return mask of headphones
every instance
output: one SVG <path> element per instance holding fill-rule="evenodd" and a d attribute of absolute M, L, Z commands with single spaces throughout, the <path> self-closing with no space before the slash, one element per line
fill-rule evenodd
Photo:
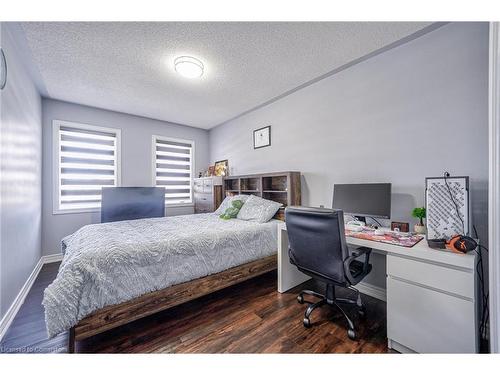
<path fill-rule="evenodd" d="M 455 252 L 462 253 L 466 253 L 470 251 L 473 251 L 477 246 L 477 242 L 469 236 L 458 235 L 453 237 L 452 237 L 446 245 L 446 249 L 447 248 Z"/>
<path fill-rule="evenodd" d="M 460 235 L 453 236 L 448 242 L 444 239 L 429 239 L 428 242 L 429 247 L 436 249 L 448 249 L 454 252 L 464 254 L 475 249 L 478 245 L 475 240 L 468 236 Z"/>

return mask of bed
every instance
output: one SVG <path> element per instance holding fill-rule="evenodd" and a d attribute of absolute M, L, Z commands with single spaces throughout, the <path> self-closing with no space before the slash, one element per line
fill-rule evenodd
<path fill-rule="evenodd" d="M 247 189 L 249 184 L 255 187 L 250 194 L 278 203 L 279 209 L 272 220 L 262 223 L 240 219 L 223 220 L 213 213 L 119 221 L 87 225 L 62 240 L 64 257 L 55 280 L 45 291 L 43 300 L 48 335 L 52 337 L 69 329 L 69 353 L 75 352 L 75 342 L 178 305 L 271 271 L 277 269 L 277 224 L 284 219 L 284 206 L 301 205 L 301 172 L 282 172 L 228 177 L 223 180 L 223 196 L 245 195 L 250 200 Z"/>
<path fill-rule="evenodd" d="M 55 281 L 46 289 L 43 300 L 48 334 L 52 337 L 69 329 L 70 333 L 69 351 L 74 352 L 74 342 L 201 296 L 267 272 L 276 268 L 277 235 L 277 219 L 262 224 L 235 219 L 223 220 L 213 213 L 180 216 L 134 220 L 87 225 L 63 240 L 64 258 Z"/>

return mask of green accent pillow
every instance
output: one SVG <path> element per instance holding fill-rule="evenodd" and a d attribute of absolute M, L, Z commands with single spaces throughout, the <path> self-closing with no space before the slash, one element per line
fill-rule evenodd
<path fill-rule="evenodd" d="M 228 220 L 234 218 L 236 218 L 240 210 L 244 203 L 242 200 L 234 200 L 231 202 L 232 206 L 226 209 L 224 213 L 219 216 L 221 219 Z"/>

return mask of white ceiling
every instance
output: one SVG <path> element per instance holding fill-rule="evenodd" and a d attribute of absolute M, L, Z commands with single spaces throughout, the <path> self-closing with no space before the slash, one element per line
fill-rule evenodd
<path fill-rule="evenodd" d="M 46 87 L 49 97 L 72 102 L 208 129 L 217 125 L 315 78 L 420 30 L 431 23 L 400 22 L 302 23 L 124 23 L 61 23 L 22 23 L 28 43 Z M 181 55 L 190 55 L 198 58 L 205 63 L 205 73 L 200 80 L 188 80 L 176 74 L 173 68 L 173 59 Z"/>

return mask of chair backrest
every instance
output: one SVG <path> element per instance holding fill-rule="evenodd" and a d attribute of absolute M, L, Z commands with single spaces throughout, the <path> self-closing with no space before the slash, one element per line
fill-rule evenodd
<path fill-rule="evenodd" d="M 285 214 L 287 230 L 289 241 L 289 250 L 291 259 L 296 266 L 304 270 L 335 281 L 341 283 L 346 281 L 344 270 L 344 261 L 348 256 L 348 250 L 345 238 L 343 212 L 340 210 L 321 208 L 291 206 L 286 209 Z"/>

